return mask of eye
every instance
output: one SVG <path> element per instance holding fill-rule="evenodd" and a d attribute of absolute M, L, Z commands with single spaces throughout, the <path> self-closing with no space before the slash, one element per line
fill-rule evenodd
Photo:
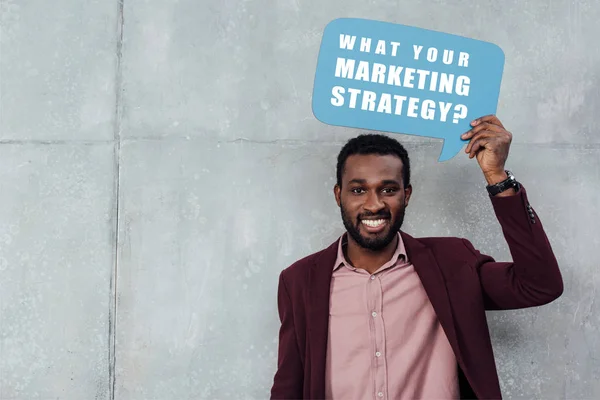
<path fill-rule="evenodd" d="M 352 187 L 351 192 L 355 194 L 359 194 L 364 192 L 364 189 L 360 188 L 353 188 Z"/>
<path fill-rule="evenodd" d="M 386 188 L 382 190 L 386 193 L 391 193 L 389 194 L 397 192 L 397 189 L 395 188 Z"/>

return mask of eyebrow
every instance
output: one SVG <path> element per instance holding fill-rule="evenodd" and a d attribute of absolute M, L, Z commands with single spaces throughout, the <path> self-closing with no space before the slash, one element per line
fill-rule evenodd
<path fill-rule="evenodd" d="M 398 181 L 394 180 L 383 180 L 382 183 L 384 185 L 400 185 L 400 183 Z M 359 184 L 365 184 L 367 180 L 363 179 L 353 179 L 348 182 L 350 184 L 356 183 Z"/>

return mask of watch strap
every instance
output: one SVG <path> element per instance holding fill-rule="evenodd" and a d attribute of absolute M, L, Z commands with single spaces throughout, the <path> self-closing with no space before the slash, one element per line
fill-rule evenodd
<path fill-rule="evenodd" d="M 486 188 L 490 196 L 494 196 L 511 188 L 518 190 L 520 185 L 516 180 L 513 174 L 510 171 L 506 170 L 505 171 L 508 176 L 507 178 L 501 182 L 491 185 L 487 185 Z"/>

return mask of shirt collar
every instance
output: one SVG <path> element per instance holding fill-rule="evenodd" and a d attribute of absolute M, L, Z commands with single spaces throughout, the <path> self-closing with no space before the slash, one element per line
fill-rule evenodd
<path fill-rule="evenodd" d="M 334 266 L 334 271 L 343 265 L 344 265 L 351 269 L 355 269 L 346 259 L 344 253 L 344 249 L 347 245 L 347 233 L 345 233 L 338 239 L 338 246 L 337 257 Z M 407 260 L 407 256 L 406 251 L 400 232 L 398 232 L 398 244 L 396 249 L 390 260 L 384 265 L 386 266 L 396 264 L 399 260 L 401 256 L 405 260 Z"/>

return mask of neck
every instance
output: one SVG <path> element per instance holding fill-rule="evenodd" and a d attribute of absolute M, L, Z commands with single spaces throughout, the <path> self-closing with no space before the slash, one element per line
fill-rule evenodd
<path fill-rule="evenodd" d="M 390 260 L 396 250 L 398 243 L 398 236 L 396 235 L 394 239 L 383 249 L 375 251 L 363 248 L 348 234 L 348 243 L 346 253 L 346 257 L 350 264 L 357 268 L 363 269 L 372 274 L 384 264 Z"/>

